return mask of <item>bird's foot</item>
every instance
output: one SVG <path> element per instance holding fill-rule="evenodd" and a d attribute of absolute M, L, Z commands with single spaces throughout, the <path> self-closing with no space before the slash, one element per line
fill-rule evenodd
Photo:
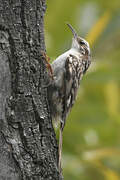
<path fill-rule="evenodd" d="M 42 55 L 44 58 L 46 65 L 48 71 L 50 76 L 52 79 L 53 81 L 54 77 L 53 74 L 53 70 L 49 62 L 50 61 L 50 57 L 48 57 L 46 53 L 44 51 L 40 52 L 42 53 Z"/>

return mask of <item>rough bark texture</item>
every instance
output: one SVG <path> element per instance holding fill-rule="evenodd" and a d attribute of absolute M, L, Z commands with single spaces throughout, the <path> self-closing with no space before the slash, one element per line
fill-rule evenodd
<path fill-rule="evenodd" d="M 57 180 L 62 178 L 58 170 L 58 148 L 54 131 L 51 120 L 47 98 L 47 86 L 49 83 L 50 79 L 47 72 L 44 58 L 40 52 L 45 51 L 44 34 L 44 15 L 46 8 L 46 4 L 45 0 L 0 0 L 0 180 L 50 180 Z"/>

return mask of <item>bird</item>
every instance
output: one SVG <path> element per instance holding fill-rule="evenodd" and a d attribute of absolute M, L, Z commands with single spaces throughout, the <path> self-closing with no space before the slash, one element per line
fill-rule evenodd
<path fill-rule="evenodd" d="M 51 65 L 52 70 L 54 78 L 53 79 L 49 86 L 48 91 L 48 98 L 50 109 L 51 116 L 54 121 L 59 123 L 59 129 L 60 127 L 59 134 L 59 152 L 58 167 L 61 172 L 61 168 L 62 146 L 63 136 L 62 138 L 63 131 L 66 121 L 66 119 L 73 106 L 75 102 L 80 83 L 83 76 L 89 67 L 91 63 L 91 55 L 89 43 L 78 35 L 73 27 L 68 22 L 67 24 L 73 35 L 71 48 L 67 51 L 61 55 L 56 58 Z"/>

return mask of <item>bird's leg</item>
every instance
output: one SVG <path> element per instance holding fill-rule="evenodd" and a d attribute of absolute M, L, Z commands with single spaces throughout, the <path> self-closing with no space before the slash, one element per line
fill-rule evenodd
<path fill-rule="evenodd" d="M 61 164 L 62 156 L 62 145 L 63 135 L 62 137 L 63 129 L 61 125 L 60 124 L 59 137 L 59 163 L 58 161 L 59 164 L 58 165 L 60 174 L 62 170 Z"/>
<path fill-rule="evenodd" d="M 53 76 L 53 71 L 51 66 L 49 62 L 50 61 L 50 57 L 48 57 L 46 53 L 43 51 L 41 52 L 44 58 L 46 65 L 47 68 L 50 76 L 53 80 L 54 79 Z"/>

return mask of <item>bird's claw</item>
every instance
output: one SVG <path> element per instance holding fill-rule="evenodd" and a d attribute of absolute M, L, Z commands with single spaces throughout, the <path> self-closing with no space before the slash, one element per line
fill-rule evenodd
<path fill-rule="evenodd" d="M 42 55 L 44 58 L 46 65 L 48 71 L 50 76 L 52 79 L 53 81 L 54 77 L 53 74 L 53 70 L 49 62 L 50 61 L 50 57 L 48 57 L 46 53 L 44 51 L 40 52 L 42 53 Z"/>

